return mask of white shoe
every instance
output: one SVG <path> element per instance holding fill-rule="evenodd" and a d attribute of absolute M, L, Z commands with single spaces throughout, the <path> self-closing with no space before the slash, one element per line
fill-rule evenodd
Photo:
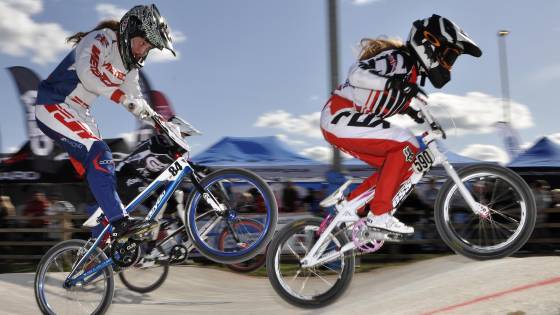
<path fill-rule="evenodd" d="M 402 234 L 410 234 L 414 233 L 414 228 L 406 225 L 390 214 L 386 213 L 378 216 L 374 215 L 371 212 L 367 214 L 366 224 L 368 227 L 387 231 Z"/>

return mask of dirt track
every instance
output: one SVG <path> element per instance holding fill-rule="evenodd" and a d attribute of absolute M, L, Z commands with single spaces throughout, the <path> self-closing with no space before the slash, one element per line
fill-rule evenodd
<path fill-rule="evenodd" d="M 283 315 L 296 314 L 409 314 L 560 314 L 560 257 L 509 258 L 500 260 L 479 262 L 456 256 L 448 256 L 385 269 L 356 274 L 348 292 L 332 305 L 324 309 L 309 311 L 295 308 L 286 303 L 275 294 L 267 279 L 197 267 L 173 267 L 165 284 L 153 293 L 142 295 L 127 290 L 118 282 L 113 304 L 108 314 L 140 315 L 145 314 L 232 314 L 236 315 L 247 314 Z M 33 294 L 33 274 L 0 274 L 0 314 L 38 314 Z"/>

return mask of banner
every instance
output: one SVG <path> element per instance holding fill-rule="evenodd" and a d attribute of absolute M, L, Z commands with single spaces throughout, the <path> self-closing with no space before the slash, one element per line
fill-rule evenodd
<path fill-rule="evenodd" d="M 27 133 L 30 143 L 30 148 L 33 153 L 38 156 L 48 156 L 52 152 L 54 145 L 52 140 L 41 132 L 37 125 L 35 118 L 35 104 L 38 86 L 41 80 L 32 70 L 24 67 L 17 66 L 8 68 L 8 70 L 12 75 L 18 89 L 20 101 L 24 112 Z"/>

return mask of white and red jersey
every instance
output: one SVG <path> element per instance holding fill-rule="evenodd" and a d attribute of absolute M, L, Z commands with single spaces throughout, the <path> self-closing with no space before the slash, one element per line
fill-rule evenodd
<path fill-rule="evenodd" d="M 127 71 L 122 61 L 118 46 L 117 36 L 115 32 L 107 28 L 91 32 L 82 38 L 78 44 L 64 59 L 46 80 L 42 81 L 38 89 L 37 104 L 56 104 L 65 103 L 76 108 L 88 108 L 100 94 L 116 102 L 125 94 L 136 97 L 140 97 L 141 93 L 138 81 L 139 76 L 138 69 Z"/>
<path fill-rule="evenodd" d="M 395 76 L 400 80 L 415 83 L 417 71 L 415 61 L 403 49 L 395 49 L 381 52 L 372 58 L 355 63 L 350 69 L 346 82 L 335 91 L 321 112 L 320 125 L 324 137 L 330 144 L 376 168 L 376 172 L 351 192 L 348 198 L 352 199 L 369 189 L 375 188 L 375 195 L 368 206 L 376 216 L 392 211 L 392 200 L 400 184 L 412 174 L 411 166 L 419 146 L 413 134 L 409 130 L 392 125 L 386 118 L 398 113 L 402 113 L 408 108 L 411 96 L 395 88 L 387 89 L 387 82 Z"/>
<path fill-rule="evenodd" d="M 392 49 L 383 51 L 373 57 L 366 60 L 358 61 L 354 64 L 350 68 L 346 82 L 341 86 L 334 93 L 352 102 L 356 110 L 362 113 L 372 114 L 376 117 L 381 118 L 386 118 L 398 113 L 402 113 L 408 106 L 411 100 L 401 91 L 393 89 L 386 90 L 387 81 L 393 77 L 398 76 L 407 81 L 415 84 L 417 77 L 417 69 L 415 61 L 402 49 Z"/>

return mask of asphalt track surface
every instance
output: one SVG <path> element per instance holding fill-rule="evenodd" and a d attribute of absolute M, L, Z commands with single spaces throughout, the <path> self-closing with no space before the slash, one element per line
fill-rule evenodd
<path fill-rule="evenodd" d="M 474 261 L 458 256 L 447 256 L 399 266 L 383 268 L 369 272 L 356 274 L 347 292 L 333 304 L 322 309 L 310 310 L 299 309 L 288 304 L 276 295 L 266 278 L 246 275 L 208 268 L 189 266 L 178 266 L 171 269 L 169 277 L 163 286 L 154 292 L 144 295 L 129 291 L 118 280 L 113 303 L 107 314 L 141 315 L 146 314 L 226 314 L 230 315 L 253 314 L 265 315 L 314 314 L 502 314 L 512 315 L 533 314 L 560 314 L 560 257 L 551 256 L 543 257 L 511 258 L 489 261 Z M 29 273 L 14 274 L 0 274 L 0 314 L 35 314 L 39 313 L 33 294 L 33 274 Z"/>

